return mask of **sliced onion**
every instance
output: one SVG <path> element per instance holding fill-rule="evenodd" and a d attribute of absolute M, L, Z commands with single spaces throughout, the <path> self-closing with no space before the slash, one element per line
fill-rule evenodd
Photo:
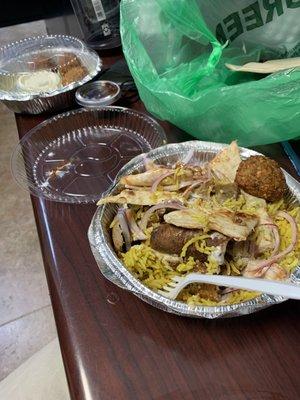
<path fill-rule="evenodd" d="M 138 186 L 125 184 L 125 188 L 127 189 L 136 190 L 147 190 L 150 188 L 148 187 L 142 186 Z"/>
<path fill-rule="evenodd" d="M 266 279 L 275 280 L 284 280 L 287 276 L 287 271 L 277 263 L 273 263 L 267 270 L 264 275 L 265 280 Z"/>
<path fill-rule="evenodd" d="M 193 184 L 194 181 L 184 181 L 176 185 L 176 184 L 165 186 L 163 188 L 164 191 L 177 191 L 182 189 Z"/>
<path fill-rule="evenodd" d="M 132 237 L 136 238 L 134 239 L 136 240 L 140 240 L 142 241 L 147 239 L 147 237 L 138 225 L 134 219 L 132 212 L 130 209 L 126 209 L 126 211 L 125 211 L 129 227 Z"/>
<path fill-rule="evenodd" d="M 260 226 L 268 226 L 271 228 L 274 238 L 274 248 L 270 257 L 272 257 L 277 254 L 280 246 L 280 237 L 277 225 L 273 223 L 264 223 L 259 225 Z"/>
<path fill-rule="evenodd" d="M 183 192 L 183 196 L 185 197 L 196 187 L 204 183 L 208 182 L 208 181 L 205 177 L 205 180 L 198 180 L 196 181 L 192 184 Z"/>
<path fill-rule="evenodd" d="M 151 190 L 151 192 L 155 192 L 156 191 L 158 186 L 162 180 L 169 176 L 174 174 L 175 172 L 175 170 L 171 171 L 169 171 L 162 174 L 156 179 L 152 185 Z"/>
<path fill-rule="evenodd" d="M 291 227 L 291 244 L 284 250 L 277 254 L 272 256 L 268 259 L 258 262 L 255 269 L 252 270 L 251 273 L 254 273 L 254 276 L 260 276 L 264 274 L 270 266 L 284 257 L 292 251 L 296 245 L 297 241 L 297 226 L 296 222 L 293 217 L 291 217 L 288 213 L 283 211 L 279 211 L 277 215 L 283 218 L 284 218 L 290 223 Z"/>
<path fill-rule="evenodd" d="M 231 293 L 235 291 L 241 290 L 236 288 L 226 287 L 228 288 L 223 289 L 221 293 L 221 295 L 223 295 Z"/>
<path fill-rule="evenodd" d="M 123 208 L 119 208 L 117 215 L 117 218 L 121 228 L 122 232 L 124 238 L 126 251 L 127 251 L 130 249 L 131 245 L 131 236 L 127 220 L 126 215 L 126 210 Z"/>
<path fill-rule="evenodd" d="M 278 227 L 275 225 L 276 226 L 272 227 L 272 231 L 274 238 L 274 248 L 272 253 L 271 256 L 272 257 L 277 254 L 280 246 L 280 237 Z"/>
<path fill-rule="evenodd" d="M 167 202 L 162 202 L 149 208 L 144 214 L 139 224 L 140 227 L 144 232 L 147 227 L 148 222 L 151 216 L 151 214 L 157 210 L 165 208 L 181 210 L 181 209 L 185 209 L 186 207 L 180 203 L 175 201 L 171 201 Z"/>

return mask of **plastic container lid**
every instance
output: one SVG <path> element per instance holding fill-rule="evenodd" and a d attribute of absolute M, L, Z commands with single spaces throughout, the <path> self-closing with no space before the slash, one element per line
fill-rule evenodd
<path fill-rule="evenodd" d="M 101 61 L 96 53 L 88 49 L 79 39 L 63 35 L 47 35 L 28 38 L 15 42 L 9 44 L 0 48 L 0 100 L 16 100 L 24 101 L 39 97 L 48 97 L 56 95 L 79 86 L 89 81 L 98 73 L 101 68 Z"/>
<path fill-rule="evenodd" d="M 136 155 L 147 152 L 166 143 L 166 138 L 163 128 L 150 116 L 134 110 L 121 107 L 110 106 L 99 108 L 83 108 L 58 115 L 38 125 L 30 131 L 21 139 L 12 156 L 11 165 L 13 174 L 17 182 L 36 196 L 50 200 L 71 203 L 87 203 L 96 201 L 111 185 L 120 169 Z"/>
<path fill-rule="evenodd" d="M 106 106 L 110 105 L 114 103 L 119 99 L 121 95 L 121 91 L 120 87 L 117 83 L 110 81 L 106 81 L 97 81 L 86 84 L 79 88 L 76 92 L 76 99 L 77 103 L 85 107 L 97 107 Z"/>

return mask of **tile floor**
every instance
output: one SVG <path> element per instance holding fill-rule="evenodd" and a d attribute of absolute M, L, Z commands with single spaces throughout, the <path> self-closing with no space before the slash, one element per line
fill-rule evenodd
<path fill-rule="evenodd" d="M 0 103 L 0 196 L 1 200 L 0 207 L 0 334 L 0 381 L 6 377 L 29 358 L 57 337 L 43 265 L 34 219 L 29 196 L 27 192 L 17 186 L 11 177 L 10 162 L 11 154 L 18 140 L 14 114 Z M 26 36 L 47 33 L 43 20 L 31 23 L 0 29 L 0 46 L 8 42 L 18 40 Z M 55 351 L 51 353 L 63 372 L 59 347 L 56 343 Z M 32 400 L 40 398 L 32 394 Z M 42 398 L 48 400 L 47 395 Z M 13 381 L 10 375 L 9 380 Z"/>
<path fill-rule="evenodd" d="M 4 106 L 0 104 L 0 150 L 1 180 L 0 195 L 1 199 L 0 212 L 1 227 L 0 232 L 0 381 L 7 375 L 35 352 L 55 338 L 56 332 L 50 302 L 35 224 L 29 197 L 27 193 L 18 187 L 12 178 L 10 168 L 10 156 L 18 140 L 14 114 L 8 111 Z"/>
<path fill-rule="evenodd" d="M 65 400 L 69 399 L 68 390 L 61 361 L 59 357 L 53 357 L 53 354 L 57 354 L 58 348 L 59 350 L 58 339 L 52 341 L 31 357 L 16 370 L 12 372 L 9 376 L 0 383 L 0 400 Z M 46 375 L 48 379 L 44 379 Z"/>

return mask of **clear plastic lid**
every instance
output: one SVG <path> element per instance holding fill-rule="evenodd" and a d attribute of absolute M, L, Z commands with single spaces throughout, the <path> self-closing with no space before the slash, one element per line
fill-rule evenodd
<path fill-rule="evenodd" d="M 112 106 L 96 109 L 82 109 L 65 113 L 54 117 L 40 124 L 25 135 L 15 150 L 12 157 L 12 169 L 14 177 L 21 186 L 29 190 L 34 195 L 52 200 L 73 203 L 86 203 L 98 200 L 113 182 L 119 170 L 134 157 L 166 143 L 166 138 L 162 127 L 152 118 L 145 114 L 125 108 Z"/>
<path fill-rule="evenodd" d="M 61 35 L 54 35 L 50 36 L 42 36 L 25 39 L 0 48 L 0 99 L 11 100 L 27 100 L 33 96 L 50 96 L 65 90 L 76 83 L 83 83 L 88 80 L 91 74 L 95 75 L 94 70 L 100 71 L 101 63 L 98 56 L 94 52 L 87 49 L 82 41 L 73 37 Z"/>
<path fill-rule="evenodd" d="M 110 105 L 114 103 L 119 99 L 121 95 L 121 91 L 120 87 L 117 83 L 110 81 L 102 80 L 85 84 L 79 88 L 76 92 L 76 99 L 79 104 L 86 107 L 98 107 Z"/>

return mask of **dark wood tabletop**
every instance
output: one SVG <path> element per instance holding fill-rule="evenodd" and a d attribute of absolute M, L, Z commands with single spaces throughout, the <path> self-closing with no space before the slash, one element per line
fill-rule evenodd
<path fill-rule="evenodd" d="M 46 274 L 67 378 L 72 399 L 99 400 L 189 400 L 193 399 L 234 400 L 295 400 L 300 398 L 300 314 L 300 302 L 288 301 L 252 315 L 229 319 L 210 320 L 179 317 L 159 310 L 143 302 L 130 293 L 115 286 L 102 276 L 91 252 L 87 237 L 87 231 L 96 205 L 73 205 L 51 202 L 32 197 L 32 203 L 38 231 Z M 276 144 L 255 148 L 276 160 L 296 177 L 295 171 L 280 146 Z M 17 115 L 16 119 L 20 137 L 47 117 Z M 189 140 L 190 136 L 164 121 L 163 125 L 169 142 Z M 120 57 L 109 54 L 102 55 L 107 66 Z M 143 104 L 138 100 L 132 107 L 143 111 Z"/>

